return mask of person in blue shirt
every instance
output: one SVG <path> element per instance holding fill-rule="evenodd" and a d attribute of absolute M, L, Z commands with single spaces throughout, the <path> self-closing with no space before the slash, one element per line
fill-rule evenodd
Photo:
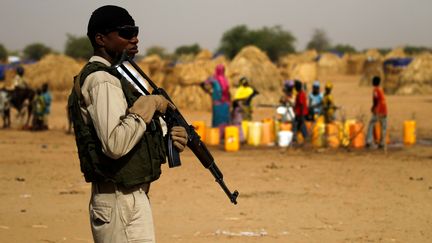
<path fill-rule="evenodd" d="M 322 114 L 323 102 L 323 96 L 321 92 L 320 91 L 320 82 L 318 81 L 314 81 L 312 87 L 312 91 L 313 92 L 309 93 L 308 99 L 309 109 L 309 116 L 310 120 L 315 121 L 316 118 Z"/>
<path fill-rule="evenodd" d="M 44 102 L 45 108 L 43 114 L 43 124 L 42 129 L 44 130 L 48 129 L 48 116 L 50 113 L 51 104 L 52 102 L 52 98 L 51 94 L 49 90 L 48 83 L 44 83 L 42 86 L 42 92 L 41 96 Z"/>

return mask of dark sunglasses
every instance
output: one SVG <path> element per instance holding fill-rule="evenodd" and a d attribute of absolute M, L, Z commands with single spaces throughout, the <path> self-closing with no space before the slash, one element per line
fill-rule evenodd
<path fill-rule="evenodd" d="M 111 29 L 107 29 L 106 32 L 107 33 L 114 32 L 114 31 L 118 32 L 118 35 L 123 38 L 129 40 L 133 38 L 134 37 L 138 36 L 139 31 L 139 27 L 138 26 L 124 25 L 126 26 L 116 27 Z"/>

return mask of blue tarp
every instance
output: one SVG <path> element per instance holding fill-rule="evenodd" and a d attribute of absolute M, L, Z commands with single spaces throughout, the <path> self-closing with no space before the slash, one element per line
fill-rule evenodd
<path fill-rule="evenodd" d="M 5 79 L 5 77 L 6 65 L 0 65 L 0 81 L 6 80 Z"/>
<path fill-rule="evenodd" d="M 390 65 L 396 67 L 405 67 L 409 65 L 411 63 L 412 59 L 413 58 L 392 58 L 387 60 L 386 60 L 383 65 L 385 66 Z"/>

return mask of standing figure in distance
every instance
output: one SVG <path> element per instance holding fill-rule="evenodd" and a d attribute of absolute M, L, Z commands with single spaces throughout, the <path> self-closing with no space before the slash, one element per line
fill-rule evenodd
<path fill-rule="evenodd" d="M 320 91 L 320 82 L 318 81 L 314 81 L 312 85 L 312 91 L 310 92 L 308 97 L 309 103 L 308 102 L 309 108 L 309 120 L 314 121 L 321 115 L 322 111 L 323 100 L 323 96 L 321 92 Z"/>
<path fill-rule="evenodd" d="M 303 91 L 302 86 L 303 86 L 301 81 L 297 80 L 296 79 L 294 85 L 297 92 L 294 109 L 295 117 L 293 125 L 293 142 L 297 142 L 297 132 L 300 130 L 302 134 L 304 139 L 306 139 L 308 134 L 307 133 L 307 129 L 305 121 L 306 116 L 308 115 L 308 111 L 306 93 Z"/>
<path fill-rule="evenodd" d="M 216 127 L 228 125 L 230 121 L 230 99 L 229 84 L 227 79 L 225 76 L 225 68 L 223 64 L 218 64 L 215 69 L 215 73 L 200 85 L 205 91 L 211 95 L 212 101 L 212 127 Z"/>
<path fill-rule="evenodd" d="M 241 114 L 241 120 L 245 120 L 248 121 L 252 120 L 252 100 L 255 96 L 259 94 L 259 93 L 256 89 L 251 86 L 250 85 L 249 81 L 246 77 L 242 77 L 239 82 L 239 85 L 235 92 L 233 103 L 233 111 L 234 113 L 235 109 L 236 106 L 240 107 L 239 111 Z"/>
<path fill-rule="evenodd" d="M 381 127 L 382 131 L 381 141 L 379 143 L 378 148 L 382 149 L 385 147 L 387 131 L 387 106 L 385 97 L 383 89 L 380 86 L 381 79 L 377 75 L 372 79 L 373 89 L 373 104 L 371 108 L 372 115 L 369 123 L 368 128 L 366 142 L 366 147 L 371 147 L 373 140 L 373 130 L 376 122 L 380 122 Z"/>
<path fill-rule="evenodd" d="M 331 82 L 327 82 L 325 86 L 325 90 L 323 100 L 323 109 L 324 119 L 326 124 L 329 123 L 333 122 L 335 119 L 335 112 L 337 108 L 335 104 L 333 95 L 331 93 L 333 88 L 333 84 Z"/>
<path fill-rule="evenodd" d="M 43 130 L 47 130 L 49 128 L 48 123 L 48 117 L 50 113 L 52 100 L 51 91 L 50 93 L 48 83 L 44 83 L 42 86 L 42 94 L 41 94 L 44 100 L 45 110 L 44 109 L 43 120 Z"/>
<path fill-rule="evenodd" d="M 74 86 L 69 97 L 68 106 L 73 124 L 81 169 L 87 182 L 91 182 L 92 186 L 89 209 L 91 229 L 95 243 L 116 242 L 155 242 L 153 220 L 148 195 L 150 184 L 159 178 L 161 173 L 161 165 L 166 159 L 166 149 L 160 119 L 155 113 L 165 113 L 168 107 L 175 109 L 175 107 L 161 95 L 149 95 L 143 96 L 113 67 L 120 59 L 124 50 L 131 57 L 138 53 L 138 26 L 126 10 L 117 6 L 107 5 L 97 9 L 92 13 L 88 25 L 87 34 L 95 53 L 74 80 Z M 174 126 L 167 135 L 172 137 L 176 149 L 181 152 L 186 147 L 187 135 L 185 128 Z"/>
<path fill-rule="evenodd" d="M 278 114 L 282 115 L 281 116 L 281 122 L 285 123 L 288 122 L 293 122 L 295 117 L 294 110 L 293 108 L 295 103 L 296 96 L 296 92 L 294 89 L 294 81 L 292 80 L 285 80 L 283 86 L 283 94 L 280 99 L 279 102 L 280 104 L 283 108 L 279 110 Z"/>

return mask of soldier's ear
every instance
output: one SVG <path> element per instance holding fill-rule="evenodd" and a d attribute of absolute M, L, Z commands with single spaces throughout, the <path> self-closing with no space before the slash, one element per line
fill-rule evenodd
<path fill-rule="evenodd" d="M 100 46 L 104 46 L 105 44 L 105 35 L 101 34 L 102 33 L 97 33 L 95 36 L 95 40 L 96 44 Z"/>

